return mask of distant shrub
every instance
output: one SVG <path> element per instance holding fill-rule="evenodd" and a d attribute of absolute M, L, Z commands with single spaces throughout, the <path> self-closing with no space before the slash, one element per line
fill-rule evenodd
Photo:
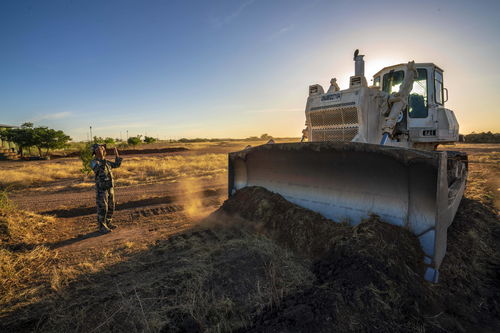
<path fill-rule="evenodd" d="M 117 148 L 124 149 L 122 148 L 127 148 L 129 145 L 128 144 L 124 142 L 121 142 L 117 144 Z"/>
<path fill-rule="evenodd" d="M 103 138 L 101 137 L 94 136 L 93 141 L 95 142 L 93 143 L 104 144 L 110 145 L 115 144 L 115 139 L 114 139 L 110 137 Z"/>
<path fill-rule="evenodd" d="M 130 145 L 135 146 L 141 143 L 141 140 L 139 136 L 135 137 L 132 137 L 128 138 L 127 143 Z"/>
<path fill-rule="evenodd" d="M 185 143 L 191 143 L 208 142 L 212 142 L 213 139 L 203 138 L 196 138 L 192 139 L 182 138 L 178 140 L 178 142 Z"/>
<path fill-rule="evenodd" d="M 89 175 L 92 171 L 92 170 L 90 166 L 90 161 L 92 160 L 93 156 L 91 149 L 92 143 L 88 143 L 81 147 L 79 152 L 79 156 L 82 162 L 82 169 L 79 170 L 84 174 Z"/>
<path fill-rule="evenodd" d="M 157 141 L 156 138 L 145 136 L 144 141 L 146 144 L 150 144 L 155 142 Z"/>
<path fill-rule="evenodd" d="M 112 137 L 107 137 L 104 139 L 104 143 L 108 145 L 112 145 L 115 144 L 115 139 L 111 138 Z"/>

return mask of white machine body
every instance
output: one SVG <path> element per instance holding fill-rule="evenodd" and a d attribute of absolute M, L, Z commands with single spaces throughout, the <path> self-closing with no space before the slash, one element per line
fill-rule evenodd
<path fill-rule="evenodd" d="M 321 85 L 316 84 L 309 87 L 309 95 L 306 106 L 306 128 L 303 134 L 311 142 L 358 142 L 379 144 L 383 134 L 384 122 L 390 110 L 391 98 L 398 92 L 408 71 L 406 63 L 387 67 L 376 73 L 373 78 L 373 85 L 368 88 L 364 75 L 350 77 L 350 88 L 339 91 L 335 79 L 332 79 L 330 89 L 325 93 Z M 444 104 L 447 98 L 447 91 L 443 85 L 443 70 L 431 63 L 416 63 L 415 67 L 418 74 L 413 81 L 412 88 L 405 106 L 397 116 L 397 121 L 385 145 L 432 150 L 439 144 L 458 141 L 459 131 L 459 126 L 453 111 L 445 108 Z"/>

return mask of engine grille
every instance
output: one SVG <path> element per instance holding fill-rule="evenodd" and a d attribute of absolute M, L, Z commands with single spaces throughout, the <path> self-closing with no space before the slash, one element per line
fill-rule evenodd
<path fill-rule="evenodd" d="M 314 111 L 309 113 L 312 132 L 312 141 L 348 142 L 352 140 L 358 133 L 359 129 L 358 116 L 358 112 L 356 107 L 348 107 L 346 108 L 336 108 Z"/>

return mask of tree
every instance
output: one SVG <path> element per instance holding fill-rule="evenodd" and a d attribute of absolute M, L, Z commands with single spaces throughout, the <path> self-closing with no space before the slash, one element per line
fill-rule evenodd
<path fill-rule="evenodd" d="M 3 140 L 15 143 L 18 147 L 19 154 L 23 157 L 25 148 L 29 148 L 34 146 L 38 148 L 39 154 L 42 157 L 42 149 L 46 149 L 46 156 L 50 149 L 59 149 L 65 147 L 67 142 L 72 139 L 62 131 L 58 130 L 50 129 L 46 127 L 33 127 L 33 123 L 24 123 L 18 128 L 10 128 L 0 131 L 0 138 Z"/>
<path fill-rule="evenodd" d="M 128 144 L 130 145 L 135 146 L 141 143 L 141 141 L 140 136 L 135 136 L 137 137 L 129 137 L 127 141 Z"/>
<path fill-rule="evenodd" d="M 42 149 L 46 149 L 45 156 L 47 156 L 50 150 L 64 148 L 71 139 L 68 135 L 66 135 L 63 131 L 59 130 L 50 129 L 46 127 L 38 127 L 34 129 L 36 136 L 36 144 L 34 144 L 38 149 L 41 157 L 42 155 Z"/>
<path fill-rule="evenodd" d="M 104 143 L 108 145 L 110 145 L 115 144 L 115 140 L 114 139 L 110 137 L 106 137 L 104 140 Z"/>
<path fill-rule="evenodd" d="M 144 141 L 145 143 L 149 144 L 153 143 L 157 141 L 155 138 L 151 137 L 145 136 Z"/>
<path fill-rule="evenodd" d="M 260 139 L 265 140 L 269 140 L 274 138 L 266 133 L 264 135 L 263 133 L 260 137 Z"/>
<path fill-rule="evenodd" d="M 2 135 L 2 140 L 9 141 L 15 143 L 18 147 L 19 154 L 23 157 L 24 155 L 24 149 L 35 145 L 36 141 L 36 135 L 32 123 L 23 123 L 20 128 L 10 128 L 4 131 Z"/>

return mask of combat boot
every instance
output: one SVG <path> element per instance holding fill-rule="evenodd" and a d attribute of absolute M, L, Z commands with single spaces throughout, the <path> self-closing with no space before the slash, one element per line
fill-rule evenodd
<path fill-rule="evenodd" d="M 105 223 L 99 223 L 99 229 L 98 231 L 103 234 L 106 234 L 112 231 Z"/>
<path fill-rule="evenodd" d="M 106 225 L 108 228 L 113 230 L 113 229 L 117 228 L 117 225 L 114 224 L 110 221 L 112 220 L 108 220 L 107 222 L 106 220 Z"/>

